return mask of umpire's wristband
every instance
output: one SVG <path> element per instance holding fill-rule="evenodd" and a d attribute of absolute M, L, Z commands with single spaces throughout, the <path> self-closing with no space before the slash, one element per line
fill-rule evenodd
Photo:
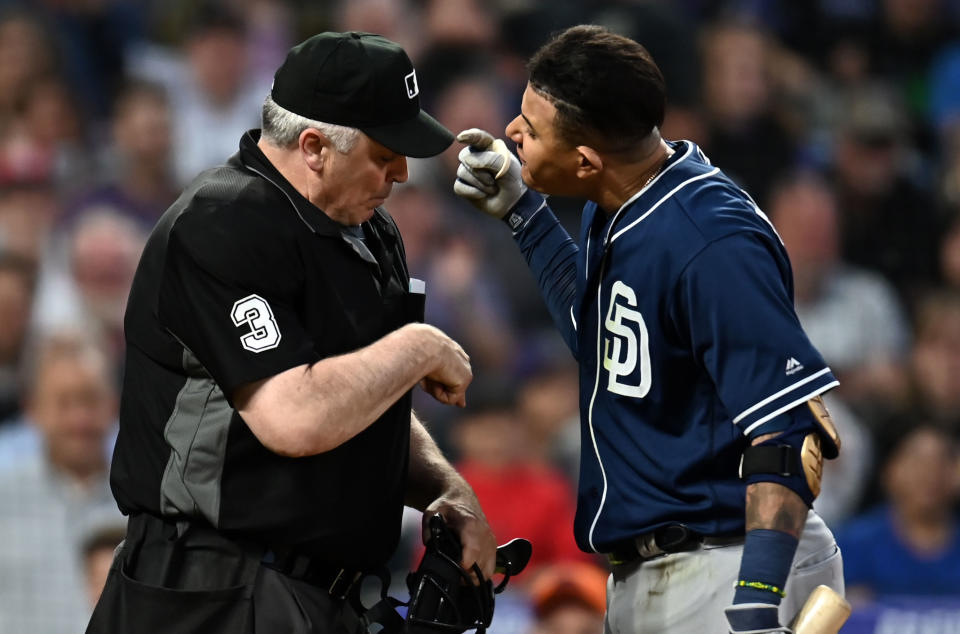
<path fill-rule="evenodd" d="M 784 590 L 799 540 L 789 534 L 781 531 L 765 529 L 755 529 L 747 533 L 744 545 L 740 568 L 733 604 L 752 603 L 761 603 L 778 605 L 785 594 Z"/>
<path fill-rule="evenodd" d="M 535 214 L 546 206 L 546 200 L 544 196 L 528 187 L 527 189 L 519 199 L 503 218 L 514 233 L 521 231 Z"/>

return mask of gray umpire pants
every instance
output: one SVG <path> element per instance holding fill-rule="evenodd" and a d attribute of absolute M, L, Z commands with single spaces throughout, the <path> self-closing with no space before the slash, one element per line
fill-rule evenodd
<path fill-rule="evenodd" d="M 608 580 L 605 634 L 729 634 L 729 629 L 723 610 L 732 603 L 743 548 L 742 544 L 721 546 L 706 546 L 696 551 L 672 554 L 644 562 L 615 566 Z M 785 589 L 786 595 L 780 606 L 780 622 L 785 625 L 794 617 L 816 586 L 825 584 L 843 596 L 844 588 L 841 554 L 830 530 L 816 512 L 810 511 L 802 534 Z"/>

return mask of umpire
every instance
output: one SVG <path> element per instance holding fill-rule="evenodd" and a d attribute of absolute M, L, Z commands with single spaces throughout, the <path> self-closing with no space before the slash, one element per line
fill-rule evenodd
<path fill-rule="evenodd" d="M 477 562 L 486 577 L 493 573 L 495 541 L 472 490 L 444 459 L 411 409 L 410 389 L 418 383 L 440 402 L 461 406 L 472 375 L 467 354 L 441 331 L 422 323 L 424 294 L 408 276 L 401 237 L 391 217 L 380 207 L 395 184 L 407 179 L 406 158 L 440 154 L 453 140 L 449 131 L 420 109 L 417 75 L 403 49 L 382 37 L 363 33 L 322 33 L 291 49 L 263 106 L 263 129 L 247 132 L 227 164 L 202 173 L 162 217 L 149 239 L 134 281 L 126 315 L 127 359 L 111 484 L 120 509 L 129 516 L 127 538 L 119 551 L 87 632 L 157 633 L 347 632 L 358 626 L 347 600 L 363 574 L 382 566 L 397 546 L 403 504 L 443 515 L 461 536 L 465 569 Z"/>

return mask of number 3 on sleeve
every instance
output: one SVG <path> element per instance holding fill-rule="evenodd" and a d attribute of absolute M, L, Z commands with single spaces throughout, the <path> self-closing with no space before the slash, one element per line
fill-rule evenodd
<path fill-rule="evenodd" d="M 247 350 L 256 353 L 275 348 L 279 345 L 281 335 L 270 306 L 263 298 L 256 294 L 252 294 L 234 303 L 231 313 L 231 317 L 235 326 L 247 325 L 251 330 L 240 338 L 242 346 Z"/>

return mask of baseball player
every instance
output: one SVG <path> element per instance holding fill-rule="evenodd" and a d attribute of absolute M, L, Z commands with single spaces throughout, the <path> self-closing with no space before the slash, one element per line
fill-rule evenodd
<path fill-rule="evenodd" d="M 842 593 L 842 559 L 830 531 L 810 508 L 820 488 L 821 461 L 837 455 L 840 441 L 819 396 L 838 383 L 804 333 L 793 310 L 791 263 L 774 229 L 756 204 L 688 141 L 667 142 L 659 134 L 665 106 L 663 78 L 645 48 L 595 25 L 569 28 L 542 47 L 531 60 L 520 113 L 505 130 L 516 144 L 519 160 L 484 130 L 464 130 L 455 192 L 509 226 L 540 287 L 556 325 L 580 364 L 582 451 L 575 536 L 582 550 L 607 554 L 614 568 L 608 584 L 606 626 L 607 632 L 658 633 L 780 632 L 817 584 L 825 584 Z M 560 226 L 542 194 L 586 198 L 578 247 Z"/>

